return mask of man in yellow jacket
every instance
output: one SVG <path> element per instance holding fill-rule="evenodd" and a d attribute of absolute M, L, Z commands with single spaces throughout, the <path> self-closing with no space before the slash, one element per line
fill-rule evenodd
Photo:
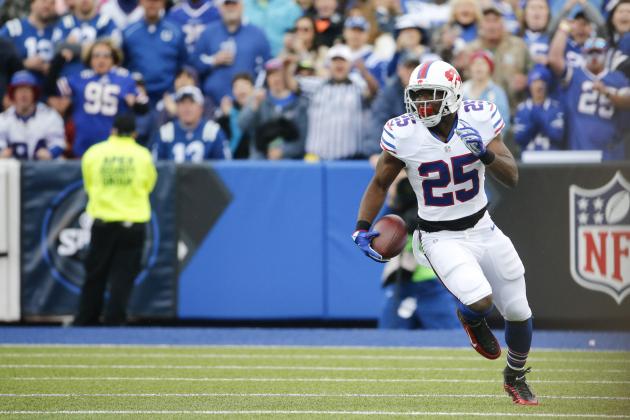
<path fill-rule="evenodd" d="M 84 184 L 88 197 L 87 213 L 93 218 L 90 247 L 85 263 L 86 277 L 81 293 L 78 313 L 73 324 L 79 326 L 98 325 L 103 307 L 106 286 L 109 280 L 109 298 L 103 314 L 104 325 L 122 325 L 126 320 L 126 309 L 135 278 L 140 272 L 147 224 L 151 218 L 150 194 L 156 182 L 157 174 L 150 152 L 135 142 L 135 120 L 133 114 L 127 113 L 116 116 L 111 135 L 107 141 L 96 144 L 89 148 L 82 158 L 82 169 Z"/>

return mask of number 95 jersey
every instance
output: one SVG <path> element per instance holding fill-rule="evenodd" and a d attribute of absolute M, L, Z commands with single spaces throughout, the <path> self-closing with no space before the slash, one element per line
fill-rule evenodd
<path fill-rule="evenodd" d="M 418 216 L 428 221 L 442 221 L 459 219 L 480 211 L 488 202 L 484 191 L 485 165 L 467 149 L 464 143 L 455 132 L 455 128 L 464 121 L 477 130 L 486 145 L 500 134 L 505 125 L 496 106 L 488 101 L 464 101 L 458 110 L 453 128 L 449 134 L 447 141 L 443 142 L 411 114 L 404 114 L 390 120 L 385 124 L 381 139 L 381 149 L 404 162 L 408 177 L 418 200 Z"/>

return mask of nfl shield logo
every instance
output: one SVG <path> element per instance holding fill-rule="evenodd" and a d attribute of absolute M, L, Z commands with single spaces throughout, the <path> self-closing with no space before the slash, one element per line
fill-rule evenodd
<path fill-rule="evenodd" d="M 590 190 L 573 185 L 570 186 L 570 237 L 571 251 L 570 260 L 572 277 L 582 287 L 606 293 L 612 297 L 619 305 L 630 292 L 630 183 L 618 172 L 607 184 L 599 188 Z"/>

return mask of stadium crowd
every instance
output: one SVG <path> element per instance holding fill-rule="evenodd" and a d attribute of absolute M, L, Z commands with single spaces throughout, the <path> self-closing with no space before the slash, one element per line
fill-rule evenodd
<path fill-rule="evenodd" d="M 155 159 L 197 162 L 208 159 L 364 159 L 380 152 L 379 141 L 385 121 L 404 112 L 403 93 L 412 70 L 420 63 L 441 58 L 452 63 L 462 73 L 464 99 L 493 101 L 504 119 L 507 144 L 516 152 L 527 150 L 601 150 L 605 160 L 626 160 L 630 122 L 630 0 L 181 0 L 174 4 L 161 0 L 0 0 L 0 94 L 4 111 L 0 116 L 0 158 L 30 159 L 80 158 L 90 146 L 108 138 L 116 114 L 131 111 L 137 115 L 137 141 L 152 150 Z"/>

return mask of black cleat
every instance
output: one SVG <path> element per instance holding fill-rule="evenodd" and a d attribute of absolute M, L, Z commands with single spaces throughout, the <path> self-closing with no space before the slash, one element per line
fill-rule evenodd
<path fill-rule="evenodd" d="M 488 326 L 485 319 L 483 319 L 473 323 L 466 320 L 464 318 L 459 310 L 457 310 L 457 315 L 469 338 L 472 346 L 475 350 L 485 358 L 493 360 L 501 356 L 501 350 L 500 345 Z"/>
<path fill-rule="evenodd" d="M 539 403 L 526 380 L 525 375 L 531 371 L 531 367 L 521 371 L 513 370 L 508 366 L 503 370 L 504 380 L 504 388 L 515 404 L 526 405 L 538 405 Z"/>

